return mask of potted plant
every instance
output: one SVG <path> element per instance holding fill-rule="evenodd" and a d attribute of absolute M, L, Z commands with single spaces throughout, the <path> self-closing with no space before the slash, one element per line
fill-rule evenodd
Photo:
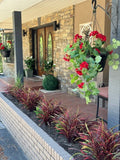
<path fill-rule="evenodd" d="M 32 77 L 33 75 L 33 71 L 35 63 L 35 59 L 32 58 L 32 56 L 28 57 L 24 60 L 24 61 L 26 65 L 25 73 L 26 77 Z"/>
<path fill-rule="evenodd" d="M 82 94 L 85 98 L 87 103 L 91 102 L 91 98 L 90 100 L 91 95 L 97 95 L 99 92 L 93 79 L 97 76 L 98 72 L 103 71 L 105 65 L 106 59 L 108 59 L 108 63 L 114 70 L 118 69 L 119 61 L 119 56 L 117 53 L 113 53 L 113 50 L 117 49 L 120 45 L 120 41 L 113 39 L 111 44 L 107 45 L 107 47 L 104 47 L 104 45 L 106 41 L 106 36 L 101 34 L 97 31 L 93 31 L 88 36 L 84 38 L 81 36 L 77 34 L 75 36 L 73 45 L 67 45 L 67 47 L 65 49 L 66 54 L 65 55 L 63 59 L 68 62 L 72 62 L 69 64 L 71 65 L 68 69 L 72 70 L 73 72 L 73 74 L 71 74 L 71 83 L 75 83 L 77 84 L 77 88 L 74 90 L 79 90 L 80 94 Z"/>
<path fill-rule="evenodd" d="M 10 55 L 12 44 L 12 42 L 11 41 L 7 41 L 4 43 L 0 43 L 0 50 L 2 51 L 1 54 L 3 57 L 9 57 Z"/>
<path fill-rule="evenodd" d="M 55 64 L 53 64 L 53 61 L 45 61 L 44 64 L 44 70 L 46 75 L 45 76 L 42 82 L 43 88 L 47 90 L 54 90 L 58 89 L 58 83 L 59 83 L 57 78 L 53 76 L 53 69 L 55 66 Z"/>

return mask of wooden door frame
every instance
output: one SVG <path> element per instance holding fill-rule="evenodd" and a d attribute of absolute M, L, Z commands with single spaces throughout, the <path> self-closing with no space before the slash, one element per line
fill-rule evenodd
<path fill-rule="evenodd" d="M 38 54 L 39 50 L 38 52 L 39 48 L 39 39 L 38 41 L 39 32 L 40 28 L 41 30 L 44 29 L 44 38 L 42 39 L 46 38 L 45 39 L 46 42 L 43 42 L 44 48 L 43 46 L 44 50 L 43 53 L 44 51 L 44 59 L 46 59 L 47 55 L 46 51 L 47 53 L 46 49 L 48 46 L 47 47 L 48 43 L 48 36 L 46 34 L 50 35 L 48 34 L 51 33 L 52 43 L 52 60 L 53 58 L 53 54 L 54 56 L 53 52 L 54 48 L 53 50 L 53 33 L 50 28 L 50 32 L 48 31 L 47 33 L 47 28 L 49 31 L 49 27 L 54 27 L 52 26 L 53 25 L 49 26 L 41 28 L 41 27 L 35 30 L 36 34 L 36 45 L 35 43 L 36 47 L 34 46 L 35 47 L 34 50 L 34 56 L 36 60 L 36 65 L 35 63 L 36 69 L 36 74 L 39 75 L 40 73 L 40 68 L 38 66 L 39 60 L 39 56 L 38 58 L 39 55 Z M 35 48 L 36 50 L 36 55 L 35 52 Z M 33 43 L 34 45 L 34 40 Z"/>

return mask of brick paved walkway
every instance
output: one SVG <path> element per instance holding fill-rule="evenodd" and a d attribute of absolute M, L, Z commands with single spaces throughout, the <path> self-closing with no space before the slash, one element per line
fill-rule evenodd
<path fill-rule="evenodd" d="M 54 99 L 53 98 L 57 100 L 58 101 L 59 101 L 68 108 L 69 107 L 70 107 L 72 112 L 77 111 L 75 110 L 80 110 L 83 114 L 85 116 L 89 118 L 90 119 L 95 119 L 96 115 L 96 104 L 92 103 L 91 103 L 88 105 L 87 106 L 84 100 L 85 99 L 80 99 L 79 97 L 72 95 L 70 95 L 61 91 L 59 91 L 55 92 L 57 91 L 53 92 L 43 93 L 47 98 L 52 99 L 50 98 Z M 41 79 L 37 77 L 32 77 L 34 78 L 24 78 L 24 83 L 25 87 L 28 87 L 38 89 L 42 88 L 42 81 Z M 10 85 L 12 85 L 14 84 L 14 80 L 13 78 L 1 77 L 0 80 L 0 91 L 2 91 L 6 90 L 6 87 Z M 106 121 L 107 119 L 107 109 L 105 108 L 100 107 L 99 115 L 105 119 Z"/>

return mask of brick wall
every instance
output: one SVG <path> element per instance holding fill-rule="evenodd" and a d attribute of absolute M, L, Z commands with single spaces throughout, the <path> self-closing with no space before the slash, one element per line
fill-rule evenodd
<path fill-rule="evenodd" d="M 69 160 L 69 159 L 71 156 L 60 146 L 39 127 L 27 116 L 22 112 L 12 103 L 5 97 L 0 93 L 0 118 L 6 127 L 13 137 L 17 142 L 20 146 L 28 159 L 29 160 Z"/>
<path fill-rule="evenodd" d="M 4 62 L 4 59 L 3 61 L 3 69 L 4 75 L 8 76 L 9 77 L 14 77 L 15 70 L 14 67 L 14 63 L 8 63 Z"/>

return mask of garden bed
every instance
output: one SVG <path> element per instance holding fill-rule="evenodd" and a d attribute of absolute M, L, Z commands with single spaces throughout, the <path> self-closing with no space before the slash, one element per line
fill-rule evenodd
<path fill-rule="evenodd" d="M 18 143 L 25 153 L 29 160 L 70 160 L 68 159 L 72 156 L 67 152 L 57 143 L 44 131 L 47 128 L 47 131 L 50 135 L 50 132 L 54 133 L 53 138 L 54 136 L 56 140 L 59 139 L 65 148 L 73 148 L 74 144 L 69 144 L 66 139 L 62 136 L 57 134 L 57 132 L 55 132 L 54 128 L 49 127 L 46 127 L 43 123 L 42 127 L 44 130 L 40 127 L 34 123 L 40 124 L 37 118 L 35 118 L 35 114 L 24 109 L 22 105 L 20 104 L 17 106 L 24 111 L 27 115 L 29 116 L 27 116 L 17 108 L 15 104 L 14 104 L 9 100 L 2 94 L 0 92 L 0 117 L 2 121 L 6 127 L 10 132 L 14 138 Z M 17 104 L 18 103 L 17 100 L 13 102 Z M 35 122 L 35 123 L 31 120 L 32 118 Z M 69 147 L 67 146 L 68 144 L 69 146 Z"/>

